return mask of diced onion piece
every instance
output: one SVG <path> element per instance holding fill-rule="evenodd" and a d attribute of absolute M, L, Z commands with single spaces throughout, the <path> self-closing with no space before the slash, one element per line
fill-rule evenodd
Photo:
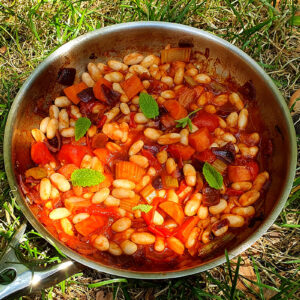
<path fill-rule="evenodd" d="M 223 160 L 217 159 L 212 163 L 212 165 L 216 170 L 222 174 L 227 168 L 227 164 L 222 161 Z"/>
<path fill-rule="evenodd" d="M 191 50 L 191 48 L 170 48 L 172 49 L 167 49 L 161 50 L 161 63 L 168 63 L 176 61 L 180 61 L 189 62 L 190 58 Z"/>

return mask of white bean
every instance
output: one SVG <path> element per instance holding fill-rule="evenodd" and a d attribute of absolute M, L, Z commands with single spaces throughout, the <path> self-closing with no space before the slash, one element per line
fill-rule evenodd
<path fill-rule="evenodd" d="M 55 137 L 57 129 L 58 129 L 58 120 L 56 119 L 50 119 L 49 124 L 48 122 L 46 134 L 48 139 L 51 139 Z"/>
<path fill-rule="evenodd" d="M 52 220 L 58 220 L 64 218 L 66 218 L 71 215 L 71 212 L 66 208 L 62 207 L 60 208 L 56 208 L 49 213 L 49 218 Z"/>
<path fill-rule="evenodd" d="M 112 69 L 116 71 L 126 71 L 128 68 L 129 67 L 125 64 L 119 61 L 115 60 L 109 60 L 107 63 L 108 66 Z"/>
<path fill-rule="evenodd" d="M 100 69 L 93 63 L 89 63 L 87 67 L 88 69 L 88 71 L 92 79 L 96 82 L 102 77 L 102 75 Z"/>
<path fill-rule="evenodd" d="M 127 189 L 131 190 L 135 188 L 135 183 L 129 180 L 125 179 L 115 179 L 113 182 L 113 186 L 116 188 L 120 188 Z"/>
<path fill-rule="evenodd" d="M 72 102 L 65 96 L 59 96 L 61 97 L 57 97 L 54 102 L 54 103 L 57 107 L 62 108 L 70 106 Z"/>
<path fill-rule="evenodd" d="M 81 77 L 82 81 L 89 87 L 93 87 L 95 83 L 95 82 L 92 78 L 88 72 L 84 72 Z"/>
<path fill-rule="evenodd" d="M 104 77 L 104 79 L 108 80 L 108 81 L 116 83 L 120 83 L 124 78 L 124 75 L 122 73 L 118 72 L 109 72 L 111 73 L 107 73 Z"/>
<path fill-rule="evenodd" d="M 49 108 L 49 115 L 50 119 L 54 119 L 52 118 L 58 119 L 59 112 L 59 108 L 55 105 L 51 105 Z"/>
<path fill-rule="evenodd" d="M 120 246 L 121 246 L 121 248 L 126 255 L 130 255 L 134 254 L 137 250 L 137 245 L 131 241 L 130 240 L 126 240 L 122 242 Z"/>
<path fill-rule="evenodd" d="M 150 129 L 149 127 L 144 130 L 144 135 L 148 138 L 155 141 L 161 136 L 163 132 L 162 131 L 157 129 L 151 128 Z"/>
<path fill-rule="evenodd" d="M 154 235 L 147 232 L 136 232 L 131 235 L 131 241 L 135 243 L 136 244 L 143 245 L 147 245 L 154 244 L 155 240 L 155 236 Z"/>
<path fill-rule="evenodd" d="M 72 220 L 74 224 L 76 224 L 90 217 L 90 214 L 86 213 L 78 213 L 80 214 L 76 214 L 73 218 Z"/>
<path fill-rule="evenodd" d="M 107 251 L 109 248 L 109 243 L 108 239 L 103 235 L 101 234 L 97 236 L 93 243 L 95 248 L 96 248 L 101 251 Z"/>
<path fill-rule="evenodd" d="M 127 55 L 123 58 L 123 62 L 127 65 L 135 65 L 140 63 L 144 58 L 145 57 L 141 54 L 136 52 L 132 53 L 131 53 Z"/>
<path fill-rule="evenodd" d="M 46 117 L 41 121 L 40 126 L 40 128 L 41 132 L 45 134 L 46 133 L 48 124 L 50 120 L 50 117 Z"/>
<path fill-rule="evenodd" d="M 31 133 L 36 142 L 43 142 L 46 138 L 46 137 L 42 131 L 38 129 L 33 129 L 32 128 Z"/>
<path fill-rule="evenodd" d="M 55 184 L 60 191 L 65 192 L 71 189 L 71 186 L 68 180 L 62 174 L 58 173 L 54 173 L 50 175 L 50 178 L 51 182 Z"/>
<path fill-rule="evenodd" d="M 109 188 L 106 187 L 99 190 L 99 191 L 95 193 L 92 199 L 92 203 L 96 204 L 99 203 L 103 202 L 108 196 L 109 196 L 110 192 Z"/>
<path fill-rule="evenodd" d="M 43 178 L 40 183 L 40 198 L 45 201 L 49 199 L 51 194 L 51 190 L 52 186 L 50 180 L 47 178 Z"/>
<path fill-rule="evenodd" d="M 132 222 L 131 221 L 129 218 L 125 217 L 123 217 L 114 222 L 111 226 L 112 230 L 116 232 L 121 232 L 126 230 L 131 227 Z"/>

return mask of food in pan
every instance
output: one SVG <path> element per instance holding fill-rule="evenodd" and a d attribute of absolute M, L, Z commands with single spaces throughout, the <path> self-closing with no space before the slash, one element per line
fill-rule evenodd
<path fill-rule="evenodd" d="M 47 111 L 38 128 L 32 129 L 33 140 L 31 150 L 32 167 L 19 176 L 20 185 L 29 202 L 31 209 L 39 220 L 51 233 L 68 246 L 81 254 L 125 268 L 155 270 L 155 265 L 170 269 L 175 265 L 212 255 L 235 238 L 238 232 L 248 227 L 260 206 L 269 181 L 269 173 L 265 168 L 262 138 L 263 128 L 255 102 L 250 95 L 228 80 L 223 82 L 204 71 L 204 63 L 199 61 L 189 48 L 172 48 L 168 46 L 157 55 L 133 52 L 120 59 L 110 58 L 105 62 L 88 63 L 86 72 L 79 74 L 72 68 L 65 68 L 59 71 L 57 82 L 61 85 L 61 94 L 48 106 L 40 100 L 37 106 L 37 113 L 43 114 L 46 105 Z"/>

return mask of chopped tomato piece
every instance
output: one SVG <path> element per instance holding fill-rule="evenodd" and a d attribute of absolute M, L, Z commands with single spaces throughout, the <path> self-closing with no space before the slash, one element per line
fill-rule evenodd
<path fill-rule="evenodd" d="M 72 101 L 74 104 L 78 104 L 80 102 L 80 98 L 76 95 L 88 87 L 84 82 L 79 82 L 81 83 L 75 84 L 64 89 L 64 92 L 68 99 Z"/>
<path fill-rule="evenodd" d="M 218 126 L 219 128 L 219 120 L 217 115 L 213 114 L 211 114 L 203 110 L 199 110 L 201 111 L 198 111 L 192 120 L 193 124 L 195 124 L 198 128 L 205 127 L 211 132 L 213 132 Z"/>
<path fill-rule="evenodd" d="M 106 102 L 107 100 L 102 88 L 102 85 L 104 85 L 108 88 L 111 89 L 112 85 L 112 83 L 107 80 L 103 78 L 100 78 L 95 84 L 93 88 L 94 95 L 96 98 L 97 99 L 101 101 Z"/>
<path fill-rule="evenodd" d="M 175 236 L 177 237 L 184 242 L 186 242 L 187 238 L 188 238 L 193 228 L 195 227 L 199 220 L 199 217 L 197 216 L 194 216 L 187 218 L 183 224 L 176 230 L 176 232 Z"/>
<path fill-rule="evenodd" d="M 230 181 L 233 182 L 248 181 L 252 179 L 252 175 L 248 167 L 246 166 L 228 166 L 228 176 Z"/>
<path fill-rule="evenodd" d="M 188 113 L 184 106 L 180 104 L 177 100 L 168 100 L 164 102 L 163 105 L 167 110 L 170 113 L 171 117 L 175 119 L 176 120 L 186 117 Z"/>
<path fill-rule="evenodd" d="M 64 144 L 66 145 L 63 145 L 59 153 L 58 154 L 58 159 L 62 162 L 71 164 L 75 164 L 76 166 L 80 167 L 81 162 L 83 157 L 91 151 L 85 146 L 74 145 L 68 144 Z"/>
<path fill-rule="evenodd" d="M 37 164 L 46 164 L 52 161 L 55 161 L 55 159 L 50 152 L 47 147 L 43 142 L 37 142 L 31 146 L 31 159 Z"/>
<path fill-rule="evenodd" d="M 62 174 L 65 178 L 69 180 L 71 178 L 71 174 L 77 169 L 79 168 L 74 164 L 67 164 L 63 166 L 58 170 L 58 173 Z"/>
<path fill-rule="evenodd" d="M 141 81 L 137 75 L 134 75 L 132 76 L 120 84 L 126 95 L 129 99 L 131 99 L 144 89 L 144 87 Z"/>
<path fill-rule="evenodd" d="M 180 225 L 183 223 L 184 219 L 184 213 L 181 205 L 177 203 L 170 201 L 166 201 L 162 203 L 159 206 L 162 210 L 166 212 L 169 216 L 173 218 L 176 223 Z"/>
<path fill-rule="evenodd" d="M 195 149 L 190 146 L 183 145 L 179 143 L 175 144 L 172 144 L 168 146 L 168 150 L 173 157 L 178 159 L 181 158 L 183 159 L 181 160 L 190 160 L 192 156 L 195 152 Z"/>
<path fill-rule="evenodd" d="M 259 168 L 258 164 L 254 161 L 250 161 L 246 163 L 246 165 L 250 172 L 252 177 L 251 179 L 254 180 L 257 176 L 259 172 Z"/>
<path fill-rule="evenodd" d="M 76 230 L 82 235 L 85 236 L 87 236 L 93 232 L 97 229 L 103 227 L 107 221 L 107 218 L 102 216 L 92 215 L 92 216 L 80 222 L 75 225 Z"/>
<path fill-rule="evenodd" d="M 141 150 L 143 156 L 144 156 L 148 159 L 149 163 L 149 165 L 157 170 L 161 170 L 161 165 L 158 161 L 156 157 L 148 150 L 144 149 L 142 149 L 142 152 Z"/>
<path fill-rule="evenodd" d="M 204 162 L 212 163 L 213 162 L 216 160 L 216 157 L 210 149 L 207 149 L 203 151 L 195 154 L 193 157 L 198 160 Z"/>
<path fill-rule="evenodd" d="M 97 148 L 99 149 L 95 149 L 93 152 L 103 164 L 107 164 L 109 162 L 110 158 L 110 152 L 105 148 Z"/>
<path fill-rule="evenodd" d="M 207 127 L 203 127 L 196 131 L 196 132 L 189 135 L 189 141 L 190 145 L 196 149 L 196 151 L 201 152 L 209 148 L 211 142 L 211 138 L 208 130 Z"/>

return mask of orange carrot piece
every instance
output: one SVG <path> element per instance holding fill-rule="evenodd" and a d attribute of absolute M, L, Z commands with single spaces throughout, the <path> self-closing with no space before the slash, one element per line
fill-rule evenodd
<path fill-rule="evenodd" d="M 68 99 L 72 101 L 74 104 L 78 104 L 80 101 L 79 97 L 76 95 L 80 92 L 89 87 L 83 82 L 79 82 L 81 83 L 75 84 L 73 85 L 64 89 L 64 92 Z"/>
<path fill-rule="evenodd" d="M 228 169 L 228 176 L 230 181 L 233 182 L 248 181 L 252 180 L 252 178 L 250 170 L 245 166 L 229 166 Z"/>
<path fill-rule="evenodd" d="M 176 100 L 168 100 L 164 102 L 163 105 L 174 119 L 177 120 L 186 117 L 188 113 L 186 109 Z"/>
<path fill-rule="evenodd" d="M 121 161 L 116 163 L 115 171 L 115 175 L 116 179 L 127 179 L 132 181 L 136 183 L 140 182 L 140 181 L 145 173 L 145 170 L 137 165 L 131 162 L 125 161 Z"/>
<path fill-rule="evenodd" d="M 199 220 L 199 217 L 197 216 L 193 216 L 186 219 L 186 220 L 181 226 L 178 230 L 176 234 L 177 237 L 184 242 L 187 240 L 192 230 L 197 224 Z"/>
<path fill-rule="evenodd" d="M 206 127 L 202 127 L 197 131 L 196 132 L 189 135 L 189 144 L 197 150 L 195 151 L 201 152 L 209 148 L 211 142 L 210 141 L 210 135 L 208 130 Z"/>
<path fill-rule="evenodd" d="M 85 236 L 87 236 L 97 229 L 101 227 L 105 224 L 105 221 L 103 217 L 95 215 L 92 215 L 92 216 L 80 222 L 75 225 L 76 230 L 82 235 Z"/>
<path fill-rule="evenodd" d="M 179 143 L 175 143 L 177 144 L 172 144 L 168 146 L 168 150 L 167 151 L 171 153 L 173 157 L 177 158 L 178 159 L 182 158 L 182 160 L 190 160 L 192 156 L 195 152 L 195 149 L 188 145 L 183 145 Z"/>
<path fill-rule="evenodd" d="M 112 83 L 107 80 L 103 78 L 100 78 L 94 85 L 93 90 L 95 98 L 101 101 L 106 102 L 107 100 L 104 94 L 101 86 L 104 85 L 109 88 L 111 89 L 112 87 Z"/>
<path fill-rule="evenodd" d="M 109 151 L 105 148 L 98 148 L 93 151 L 93 152 L 103 164 L 107 164 L 109 160 L 110 156 L 110 155 Z"/>
<path fill-rule="evenodd" d="M 58 170 L 58 173 L 62 174 L 64 176 L 69 180 L 71 178 L 71 174 L 77 169 L 79 168 L 74 164 L 67 164 L 63 166 Z"/>
<path fill-rule="evenodd" d="M 134 75 L 132 76 L 120 84 L 126 95 L 129 99 L 131 99 L 144 89 L 144 87 L 141 81 L 138 76 Z"/>
<path fill-rule="evenodd" d="M 78 197 L 72 197 L 65 199 L 64 204 L 66 208 L 70 211 L 74 210 L 75 209 L 87 207 L 91 205 L 91 201 L 90 200 Z"/>
<path fill-rule="evenodd" d="M 125 198 L 121 199 L 120 204 L 120 208 L 125 209 L 127 211 L 132 212 L 132 208 L 138 205 L 140 198 L 140 196 L 136 194 L 135 197 L 131 198 Z"/>
<path fill-rule="evenodd" d="M 160 204 L 159 207 L 171 217 L 172 217 L 177 224 L 181 225 L 184 221 L 184 213 L 182 208 L 180 204 L 170 201 L 165 201 Z"/>

